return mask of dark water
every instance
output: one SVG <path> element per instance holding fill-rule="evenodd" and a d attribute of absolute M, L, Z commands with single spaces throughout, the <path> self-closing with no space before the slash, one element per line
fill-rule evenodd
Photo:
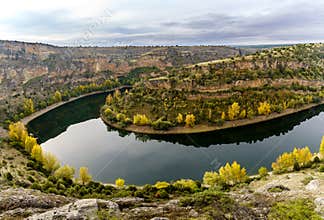
<path fill-rule="evenodd" d="M 156 136 L 137 135 L 114 130 L 105 125 L 99 118 L 99 109 L 104 101 L 106 94 L 101 94 L 81 99 L 55 109 L 31 122 L 28 126 L 30 131 L 38 137 L 44 149 L 55 154 L 63 164 L 68 164 L 78 168 L 82 166 L 88 166 L 95 180 L 106 182 L 112 182 L 119 177 L 124 178 L 128 184 L 138 184 L 153 183 L 159 180 L 174 180 L 182 178 L 202 179 L 203 173 L 208 170 L 216 170 L 227 162 L 237 161 L 246 168 L 250 174 L 256 173 L 260 166 L 265 166 L 269 168 L 278 155 L 286 151 L 290 151 L 295 147 L 309 146 L 312 151 L 318 151 L 321 138 L 324 134 L 324 106 L 315 108 L 280 119 L 245 127 L 203 134 L 188 135 Z"/>

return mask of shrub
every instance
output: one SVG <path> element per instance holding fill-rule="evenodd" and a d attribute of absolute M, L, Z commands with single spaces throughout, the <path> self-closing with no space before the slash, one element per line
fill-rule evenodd
<path fill-rule="evenodd" d="M 183 122 L 183 115 L 180 113 L 179 112 L 176 118 L 176 120 L 178 124 L 182 124 Z"/>
<path fill-rule="evenodd" d="M 324 137 L 323 135 L 322 140 L 320 146 L 319 152 L 322 158 L 324 158 Z"/>
<path fill-rule="evenodd" d="M 268 171 L 266 167 L 260 167 L 258 171 L 259 176 L 262 178 L 266 177 L 268 175 Z"/>
<path fill-rule="evenodd" d="M 9 137 L 11 141 L 16 142 L 21 146 L 22 146 L 24 142 L 26 137 L 28 136 L 27 130 L 23 123 L 22 122 L 18 122 L 9 125 Z"/>
<path fill-rule="evenodd" d="M 173 184 L 176 188 L 186 190 L 184 189 L 188 189 L 192 192 L 194 192 L 198 190 L 199 188 L 197 184 L 194 180 L 188 179 L 180 179 L 182 180 L 178 180 Z"/>
<path fill-rule="evenodd" d="M 210 171 L 209 173 L 208 171 L 206 172 L 205 173 L 203 177 L 203 183 L 208 185 L 210 186 L 223 185 L 224 182 L 223 181 L 219 174 L 216 172 Z"/>
<path fill-rule="evenodd" d="M 124 187 L 125 181 L 124 179 L 119 178 L 115 180 L 115 185 L 120 188 Z"/>
<path fill-rule="evenodd" d="M 280 202 L 276 204 L 272 207 L 268 216 L 268 220 L 287 219 L 301 220 L 308 219 L 317 220 L 321 220 L 321 218 L 314 210 L 315 206 L 314 205 L 311 201 L 304 199 L 298 199 L 293 201 L 285 202 Z"/>
<path fill-rule="evenodd" d="M 234 161 L 231 166 L 228 162 L 223 168 L 222 166 L 219 170 L 219 174 L 220 176 L 226 184 L 230 185 L 234 185 L 236 184 L 245 182 L 247 180 L 246 169 L 244 168 L 241 169 L 241 166 L 235 161 Z"/>
<path fill-rule="evenodd" d="M 319 170 L 319 172 L 324 172 L 324 165 L 322 165 L 324 164 L 320 165 Z"/>
<path fill-rule="evenodd" d="M 155 121 L 151 124 L 154 129 L 157 130 L 167 130 L 174 125 L 171 122 L 167 121 L 162 121 L 162 119 L 159 119 Z"/>
<path fill-rule="evenodd" d="M 162 182 L 158 181 L 154 186 L 158 189 L 163 189 L 168 187 L 171 185 L 169 183 L 164 181 Z"/>
<path fill-rule="evenodd" d="M 31 157 L 37 161 L 40 162 L 42 162 L 43 158 L 43 156 L 42 149 L 40 145 L 37 144 L 33 146 L 31 153 Z"/>
<path fill-rule="evenodd" d="M 11 173 L 9 172 L 8 172 L 4 174 L 5 179 L 9 181 L 12 181 L 13 179 L 13 177 Z"/>
<path fill-rule="evenodd" d="M 50 173 L 52 173 L 60 167 L 59 162 L 55 155 L 53 155 L 53 154 L 49 152 L 45 152 L 42 156 L 42 158 L 43 168 L 49 172 Z"/>
<path fill-rule="evenodd" d="M 54 172 L 54 176 L 59 179 L 63 179 L 70 180 L 73 178 L 75 172 L 74 168 L 68 165 L 65 165 L 59 168 Z"/>
<path fill-rule="evenodd" d="M 165 189 L 161 189 L 157 191 L 155 195 L 156 198 L 166 199 L 169 198 L 169 195 Z"/>
<path fill-rule="evenodd" d="M 141 126 L 148 125 L 150 124 L 150 120 L 148 119 L 146 115 L 136 114 L 135 116 L 134 114 L 133 120 L 133 124 Z"/>

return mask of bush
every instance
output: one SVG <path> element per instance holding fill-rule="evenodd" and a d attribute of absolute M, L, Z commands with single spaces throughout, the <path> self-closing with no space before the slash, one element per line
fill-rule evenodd
<path fill-rule="evenodd" d="M 167 188 L 171 185 L 167 182 L 157 182 L 154 186 L 158 189 L 162 189 Z"/>
<path fill-rule="evenodd" d="M 324 165 L 320 165 L 319 170 L 319 172 L 324 172 Z"/>
<path fill-rule="evenodd" d="M 135 116 L 134 114 L 133 120 L 133 124 L 141 126 L 148 125 L 150 124 L 150 120 L 148 119 L 146 115 L 136 114 Z"/>
<path fill-rule="evenodd" d="M 180 189 L 182 191 L 189 190 L 190 192 L 194 192 L 198 190 L 199 188 L 198 184 L 193 180 L 189 179 L 182 179 L 177 181 L 173 184 L 175 188 Z"/>
<path fill-rule="evenodd" d="M 167 130 L 171 127 L 173 127 L 173 124 L 171 122 L 167 121 L 162 121 L 162 119 L 159 119 L 155 121 L 150 125 L 154 128 L 152 129 L 159 130 Z"/>
<path fill-rule="evenodd" d="M 12 181 L 13 179 L 13 177 L 11 173 L 9 172 L 8 172 L 4 174 L 5 179 L 9 181 Z"/>
<path fill-rule="evenodd" d="M 209 171 L 205 172 L 205 173 L 203 177 L 203 183 L 212 187 L 218 185 L 222 186 L 224 183 L 224 182 L 220 176 L 217 172 L 212 172 L 214 171 L 208 172 Z"/>
<path fill-rule="evenodd" d="M 258 171 L 259 176 L 262 178 L 266 177 L 268 175 L 268 171 L 266 167 L 260 167 Z"/>
<path fill-rule="evenodd" d="M 297 199 L 299 200 L 295 200 L 287 202 L 280 202 L 276 204 L 272 207 L 268 216 L 268 220 L 287 219 L 301 220 L 308 219 L 317 220 L 321 220 L 321 218 L 314 210 L 315 206 L 314 205 L 311 201 L 304 199 Z"/>
<path fill-rule="evenodd" d="M 169 198 L 169 195 L 165 189 L 161 189 L 157 191 L 155 195 L 156 198 L 166 199 Z"/>

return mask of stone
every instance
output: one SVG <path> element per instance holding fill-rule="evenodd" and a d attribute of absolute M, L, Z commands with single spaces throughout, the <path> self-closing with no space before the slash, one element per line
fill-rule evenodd
<path fill-rule="evenodd" d="M 199 216 L 198 212 L 193 209 L 191 209 L 189 213 L 190 218 L 191 217 L 194 217 L 195 218 Z"/>
<path fill-rule="evenodd" d="M 112 215 L 119 215 L 119 208 L 117 203 L 108 200 L 92 199 L 83 199 L 81 200 L 77 200 L 76 202 L 70 203 L 62 207 L 56 208 L 52 210 L 45 212 L 41 214 L 36 214 L 26 219 L 31 220 L 42 220 L 61 219 L 65 219 L 69 220 L 76 219 L 80 220 L 93 219 L 97 219 L 97 212 L 101 209 L 108 209 Z"/>
<path fill-rule="evenodd" d="M 324 197 L 318 197 L 320 198 L 316 198 L 314 201 L 314 203 L 316 207 L 315 211 L 316 211 L 322 215 L 323 218 L 324 216 Z"/>
<path fill-rule="evenodd" d="M 116 204 L 118 204 L 120 208 L 126 208 L 131 206 L 138 205 L 140 203 L 144 202 L 144 199 L 143 198 L 133 197 L 125 197 L 123 198 L 116 198 L 111 201 L 118 203 Z"/>
<path fill-rule="evenodd" d="M 310 191 L 314 191 L 318 189 L 320 187 L 320 183 L 319 180 L 312 180 L 306 185 L 305 189 L 306 187 L 306 190 Z"/>

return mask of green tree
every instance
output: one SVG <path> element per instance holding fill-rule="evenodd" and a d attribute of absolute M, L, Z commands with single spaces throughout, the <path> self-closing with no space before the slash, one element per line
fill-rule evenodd
<path fill-rule="evenodd" d="M 42 164 L 43 162 L 43 168 L 49 172 L 52 173 L 60 167 L 60 165 L 58 159 L 57 160 L 56 156 L 49 152 L 44 152 L 42 158 L 43 156 Z"/>
<path fill-rule="evenodd" d="M 75 169 L 72 167 L 68 165 L 65 165 L 59 168 L 54 172 L 54 176 L 60 179 L 73 179 L 74 173 L 75 173 Z"/>
<path fill-rule="evenodd" d="M 79 179 L 83 185 L 88 183 L 92 180 L 92 176 L 89 174 L 88 169 L 87 167 L 80 167 L 79 172 Z"/>
<path fill-rule="evenodd" d="M 24 102 L 23 107 L 24 113 L 25 115 L 29 115 L 33 113 L 34 111 L 34 104 L 32 99 L 25 99 Z"/>

